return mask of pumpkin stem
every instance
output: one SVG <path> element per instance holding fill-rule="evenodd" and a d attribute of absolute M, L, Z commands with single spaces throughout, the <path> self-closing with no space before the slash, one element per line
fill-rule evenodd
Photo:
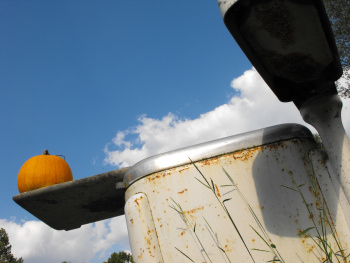
<path fill-rule="evenodd" d="M 48 150 L 46 149 L 45 149 L 42 154 L 45 155 L 50 155 Z"/>

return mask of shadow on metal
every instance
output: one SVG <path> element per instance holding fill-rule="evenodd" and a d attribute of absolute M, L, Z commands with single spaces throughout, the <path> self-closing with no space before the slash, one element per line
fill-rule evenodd
<path fill-rule="evenodd" d="M 322 201 L 324 197 L 326 209 L 329 213 L 333 222 L 337 220 L 338 201 L 336 197 L 339 195 L 339 189 L 334 188 L 330 179 L 330 175 L 326 165 L 328 157 L 326 153 L 320 149 L 316 142 L 311 138 L 304 138 L 297 140 L 293 140 L 286 142 L 280 142 L 270 146 L 268 145 L 263 148 L 255 158 L 252 169 L 252 175 L 254 179 L 255 187 L 260 206 L 264 224 L 268 232 L 279 236 L 288 237 L 299 237 L 299 233 L 306 229 L 307 226 L 312 227 L 311 217 L 314 216 L 317 222 L 319 219 L 319 211 L 322 207 Z M 306 206 L 308 206 L 312 214 L 310 214 Z M 307 204 L 304 204 L 303 197 L 305 198 Z M 298 186 L 301 192 L 298 192 Z"/>

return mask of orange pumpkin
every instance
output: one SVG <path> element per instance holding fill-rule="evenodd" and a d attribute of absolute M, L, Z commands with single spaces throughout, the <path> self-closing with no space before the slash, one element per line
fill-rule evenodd
<path fill-rule="evenodd" d="M 45 149 L 42 155 L 35 156 L 26 161 L 21 168 L 18 174 L 17 183 L 18 189 L 20 193 L 45 187 L 73 180 L 72 172 L 69 166 L 66 161 L 62 158 L 58 156 L 54 155 L 50 155 Z"/>

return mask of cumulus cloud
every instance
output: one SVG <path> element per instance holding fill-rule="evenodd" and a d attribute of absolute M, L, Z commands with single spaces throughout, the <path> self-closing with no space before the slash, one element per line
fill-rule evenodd
<path fill-rule="evenodd" d="M 38 221 L 30 221 L 19 223 L 12 220 L 8 220 L 0 219 L 0 227 L 5 229 L 9 236 L 12 247 L 12 252 L 16 258 L 22 257 L 26 263 L 54 263 L 66 261 L 71 262 L 89 263 L 95 258 L 99 263 L 107 259 L 112 252 L 126 250 L 130 250 L 125 219 L 124 215 L 115 218 L 98 222 L 94 224 L 85 225 L 78 229 L 69 231 L 58 231 L 51 228 L 42 222 Z"/>
<path fill-rule="evenodd" d="M 106 157 L 104 162 L 121 167 L 129 166 L 147 157 L 160 153 L 199 143 L 216 139 L 257 129 L 283 123 L 299 123 L 306 126 L 315 132 L 313 128 L 305 123 L 293 103 L 281 103 L 268 87 L 254 68 L 247 71 L 241 76 L 231 82 L 231 87 L 235 90 L 237 95 L 231 98 L 229 102 L 201 115 L 196 119 L 181 119 L 177 116 L 171 113 L 160 119 L 151 118 L 144 115 L 138 118 L 138 125 L 127 130 L 118 132 L 112 143 L 107 145 L 105 149 Z M 344 116 L 349 116 L 350 104 L 350 100 L 344 100 L 343 119 L 346 128 L 349 134 L 350 128 L 350 120 Z"/>

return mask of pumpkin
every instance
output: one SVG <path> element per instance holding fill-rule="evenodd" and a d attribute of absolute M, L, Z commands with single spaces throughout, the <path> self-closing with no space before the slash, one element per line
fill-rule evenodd
<path fill-rule="evenodd" d="M 45 187 L 73 180 L 72 172 L 69 166 L 66 161 L 62 158 L 58 156 L 54 155 L 50 155 L 48 151 L 44 150 L 42 155 L 35 156 L 26 161 L 22 166 L 18 174 L 17 183 L 18 189 L 20 193 Z"/>

